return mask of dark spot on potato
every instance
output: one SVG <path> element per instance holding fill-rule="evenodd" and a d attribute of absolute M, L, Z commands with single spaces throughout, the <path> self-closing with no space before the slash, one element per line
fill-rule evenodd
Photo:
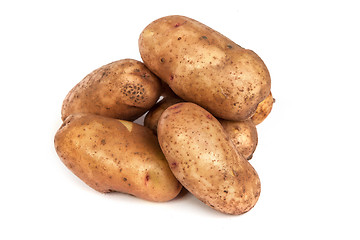
<path fill-rule="evenodd" d="M 207 114 L 206 116 L 208 119 L 212 119 L 213 118 L 211 114 Z"/>
<path fill-rule="evenodd" d="M 178 36 L 178 40 L 181 40 L 183 38 L 179 37 Z"/>
<path fill-rule="evenodd" d="M 170 81 L 171 81 L 175 78 L 174 77 L 172 74 L 170 77 Z"/>
<path fill-rule="evenodd" d="M 180 26 L 180 23 L 177 23 L 173 26 L 176 28 Z"/>
<path fill-rule="evenodd" d="M 201 39 L 206 39 L 204 40 L 208 39 L 207 36 L 201 36 Z"/>
<path fill-rule="evenodd" d="M 227 48 L 232 49 L 232 45 L 227 45 Z"/>
<path fill-rule="evenodd" d="M 177 167 L 177 163 L 176 162 L 172 162 L 171 164 L 171 168 L 176 168 Z"/>
<path fill-rule="evenodd" d="M 224 190 L 224 193 L 228 193 L 228 191 L 226 190 Z"/>
<path fill-rule="evenodd" d="M 163 63 L 165 62 L 165 58 L 161 58 L 160 60 L 162 64 Z"/>
<path fill-rule="evenodd" d="M 145 93 L 145 89 L 143 85 L 138 83 L 139 84 L 127 84 L 124 86 L 123 86 L 121 91 L 123 95 L 124 95 L 135 102 L 136 103 L 144 102 L 144 98 L 143 96 Z"/>
<path fill-rule="evenodd" d="M 105 145 L 106 144 L 106 140 L 104 139 L 102 139 L 101 142 L 102 145 Z"/>
<path fill-rule="evenodd" d="M 150 178 L 151 177 L 147 174 L 145 178 L 146 181 L 149 181 Z"/>
<path fill-rule="evenodd" d="M 127 181 L 127 178 L 124 177 L 123 180 L 126 181 Z"/>

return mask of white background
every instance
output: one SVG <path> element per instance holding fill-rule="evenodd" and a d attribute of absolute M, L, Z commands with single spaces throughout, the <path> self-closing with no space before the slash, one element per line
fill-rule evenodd
<path fill-rule="evenodd" d="M 0 239 L 227 239 L 359 239 L 360 208 L 359 99 L 360 61 L 359 8 L 354 1 L 204 1 L 32 1 L 1 1 L 0 6 L 0 82 L 1 123 L 0 128 L 1 153 L 0 176 L 1 191 L 0 204 Z M 71 173 L 60 161 L 54 149 L 53 140 L 56 131 L 61 124 L 60 115 L 61 104 L 68 91 L 88 73 L 106 63 L 125 58 L 141 60 L 137 45 L 138 36 L 146 25 L 158 18 L 173 14 L 184 15 L 198 20 L 227 36 L 242 46 L 253 50 L 267 63 L 272 79 L 272 91 L 276 101 L 271 115 L 258 128 L 259 144 L 251 162 L 259 174 L 262 184 L 262 193 L 256 206 L 248 213 L 238 216 L 223 215 L 208 207 L 188 193 L 168 203 L 152 203 L 120 193 L 102 194 L 91 189 Z"/>

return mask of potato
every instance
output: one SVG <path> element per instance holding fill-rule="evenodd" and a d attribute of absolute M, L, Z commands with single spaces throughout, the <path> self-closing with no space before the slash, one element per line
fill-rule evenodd
<path fill-rule="evenodd" d="M 256 148 L 258 141 L 257 129 L 253 122 L 249 119 L 244 121 L 231 121 L 220 119 L 219 120 L 230 139 L 234 144 L 238 152 L 238 153 L 242 154 L 245 159 L 250 160 Z M 144 126 L 148 127 L 153 131 L 156 136 L 157 133 L 157 125 L 160 117 L 163 112 L 169 107 L 184 100 L 176 97 L 171 97 L 169 96 L 164 98 L 153 107 L 146 115 L 144 119 Z"/>
<path fill-rule="evenodd" d="M 63 162 L 72 172 L 93 189 L 104 193 L 113 191 L 127 193 L 146 200 L 161 202 L 170 200 L 177 196 L 182 187 L 172 173 L 155 137 L 149 129 L 140 125 L 131 122 L 90 114 L 74 114 L 67 117 L 55 136 L 55 148 L 60 158 Z"/>
<path fill-rule="evenodd" d="M 275 104 L 275 100 L 273 97 L 271 91 L 270 94 L 261 102 L 258 105 L 255 113 L 251 118 L 255 125 L 257 125 L 264 121 L 265 119 L 270 113 L 272 109 L 274 102 Z"/>
<path fill-rule="evenodd" d="M 161 116 L 158 125 L 158 139 L 162 150 L 175 176 L 185 188 L 199 199 L 209 206 L 219 211 L 229 214 L 241 214 L 250 210 L 256 203 L 259 197 L 261 188 L 259 178 L 257 173 L 247 160 L 238 153 L 218 120 L 206 110 L 195 104 L 191 103 L 178 103 L 166 109 Z"/>
<path fill-rule="evenodd" d="M 219 119 L 220 123 L 235 146 L 237 150 L 245 159 L 250 160 L 257 146 L 258 140 L 257 130 L 255 124 L 250 119 L 243 121 L 231 121 Z"/>
<path fill-rule="evenodd" d="M 170 106 L 180 102 L 181 102 L 185 101 L 181 99 L 176 97 L 165 97 L 149 110 L 144 119 L 144 126 L 147 127 L 152 130 L 155 135 L 157 135 L 157 125 L 160 117 L 163 112 Z"/>
<path fill-rule="evenodd" d="M 170 86 L 177 96 L 187 101 L 193 102 L 203 107 L 217 117 L 228 120 L 238 121 L 250 118 L 254 113 L 257 106 L 270 92 L 271 82 L 268 70 L 261 58 L 253 51 L 243 48 L 221 34 L 197 21 L 183 16 L 167 16 L 154 21 L 145 28 L 139 38 L 139 50 L 144 63 L 148 68 Z"/>
<path fill-rule="evenodd" d="M 144 64 L 138 61 L 130 59 L 125 59 L 110 63 L 95 70 L 87 76 L 70 91 L 63 102 L 62 111 L 62 121 L 69 115 L 76 113 L 90 113 L 126 120 L 134 120 L 142 115 L 154 105 L 160 96 L 161 90 L 161 84 L 158 78 L 146 68 Z"/>

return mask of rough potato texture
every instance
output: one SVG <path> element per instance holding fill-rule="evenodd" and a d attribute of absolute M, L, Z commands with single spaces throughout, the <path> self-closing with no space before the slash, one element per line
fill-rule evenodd
<path fill-rule="evenodd" d="M 252 51 L 241 47 L 218 32 L 192 19 L 182 16 L 168 16 L 157 20 L 148 25 L 141 34 L 139 40 L 139 46 L 141 57 L 148 68 L 169 85 L 176 95 L 185 100 L 196 103 L 205 108 L 217 117 L 236 121 L 248 119 L 254 114 L 257 106 L 270 92 L 271 82 L 268 70 L 264 63 L 258 55 Z"/>
<path fill-rule="evenodd" d="M 160 118 L 158 126 L 158 137 L 160 145 L 173 173 L 183 186 L 199 199 L 211 207 L 219 211 L 229 214 L 241 214 L 250 210 L 256 203 L 260 194 L 260 181 L 256 172 L 247 160 L 238 154 L 233 144 L 229 139 L 223 128 L 217 119 L 204 109 L 193 103 L 178 103 L 166 109 Z"/>
<path fill-rule="evenodd" d="M 165 97 L 149 110 L 144 119 L 144 125 L 153 131 L 156 136 L 157 134 L 157 127 L 159 119 L 162 113 L 170 106 L 180 102 L 183 102 L 184 100 L 174 97 Z"/>
<path fill-rule="evenodd" d="M 258 105 L 255 113 L 251 118 L 255 125 L 257 125 L 264 121 L 270 113 L 272 109 L 274 102 L 275 104 L 275 100 L 273 97 L 271 91 L 270 94 L 261 102 Z"/>
<path fill-rule="evenodd" d="M 130 59 L 125 59 L 110 63 L 95 70 L 89 74 L 70 91 L 63 102 L 62 111 L 62 121 L 69 115 L 76 113 L 91 113 L 109 117 L 127 120 L 134 120 L 142 115 L 154 105 L 160 96 L 161 90 L 161 84 L 159 79 L 142 63 L 138 61 Z"/>
<path fill-rule="evenodd" d="M 55 148 L 60 158 L 63 162 L 71 171 L 88 185 L 96 190 L 104 193 L 113 191 L 127 193 L 147 200 L 160 202 L 170 200 L 177 196 L 182 187 L 173 175 L 161 150 L 154 134 L 147 128 L 134 123 L 90 114 L 75 114 L 67 117 L 55 136 Z"/>
<path fill-rule="evenodd" d="M 249 119 L 244 121 L 237 121 L 219 120 L 224 129 L 231 140 L 234 144 L 237 150 L 245 159 L 250 160 L 252 157 L 257 145 L 258 141 L 258 136 L 256 127 L 254 123 Z"/>

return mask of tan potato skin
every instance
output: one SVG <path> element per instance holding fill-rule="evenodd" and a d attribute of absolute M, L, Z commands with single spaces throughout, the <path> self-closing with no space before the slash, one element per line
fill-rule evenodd
<path fill-rule="evenodd" d="M 142 63 L 138 61 L 130 59 L 123 59 L 103 66 L 95 70 L 89 74 L 70 91 L 63 102 L 62 111 L 62 121 L 69 115 L 76 113 L 89 113 L 126 120 L 134 120 L 142 115 L 154 105 L 160 96 L 161 90 L 161 84 L 159 79 Z"/>
<path fill-rule="evenodd" d="M 258 140 L 258 136 L 256 127 L 254 123 L 250 119 L 243 121 L 231 121 L 220 119 L 218 119 L 229 137 L 234 144 L 238 152 L 243 155 L 245 159 L 250 160 L 257 146 Z M 144 126 L 150 128 L 157 136 L 157 125 L 160 117 L 163 112 L 169 107 L 175 104 L 181 102 L 185 101 L 181 99 L 173 96 L 169 96 L 164 98 L 153 107 L 146 115 L 144 119 Z"/>
<path fill-rule="evenodd" d="M 75 114 L 67 117 L 55 136 L 55 148 L 61 160 L 72 172 L 93 189 L 104 193 L 113 191 L 127 193 L 146 200 L 160 202 L 171 200 L 177 196 L 182 187 L 172 173 L 155 137 L 149 129 L 140 125 L 130 122 L 89 114 Z"/>
<path fill-rule="evenodd" d="M 144 119 L 144 126 L 147 127 L 152 130 L 155 135 L 157 135 L 157 127 L 159 119 L 162 113 L 170 106 L 180 102 L 183 102 L 184 100 L 174 97 L 165 97 L 149 110 Z"/>
<path fill-rule="evenodd" d="M 257 125 L 264 121 L 270 113 L 272 109 L 274 102 L 275 104 L 275 100 L 273 97 L 271 91 L 270 94 L 261 102 L 258 105 L 254 115 L 251 118 L 251 119 L 255 125 Z"/>
<path fill-rule="evenodd" d="M 254 169 L 247 160 L 238 154 L 233 144 L 229 139 L 219 121 L 204 109 L 197 105 L 192 103 L 178 103 L 166 109 L 160 118 L 158 126 L 158 139 L 162 150 L 176 178 L 180 181 L 183 186 L 199 199 L 209 206 L 219 211 L 229 214 L 241 214 L 250 210 L 256 203 L 259 197 L 261 188 L 259 177 Z"/>
<path fill-rule="evenodd" d="M 254 123 L 250 119 L 243 121 L 232 121 L 224 120 L 220 119 L 219 121 L 223 127 L 229 137 L 235 146 L 237 150 L 245 159 L 250 160 L 254 153 L 258 143 L 258 136 L 256 127 Z"/>
<path fill-rule="evenodd" d="M 176 95 L 187 101 L 193 102 L 205 108 L 215 116 L 224 119 L 237 121 L 249 119 L 254 113 L 258 104 L 269 94 L 271 85 L 270 75 L 266 66 L 259 56 L 252 51 L 241 47 L 218 32 L 195 20 L 182 16 L 167 16 L 154 21 L 145 28 L 139 38 L 139 45 L 140 53 L 145 65 L 160 78 L 169 85 Z"/>

